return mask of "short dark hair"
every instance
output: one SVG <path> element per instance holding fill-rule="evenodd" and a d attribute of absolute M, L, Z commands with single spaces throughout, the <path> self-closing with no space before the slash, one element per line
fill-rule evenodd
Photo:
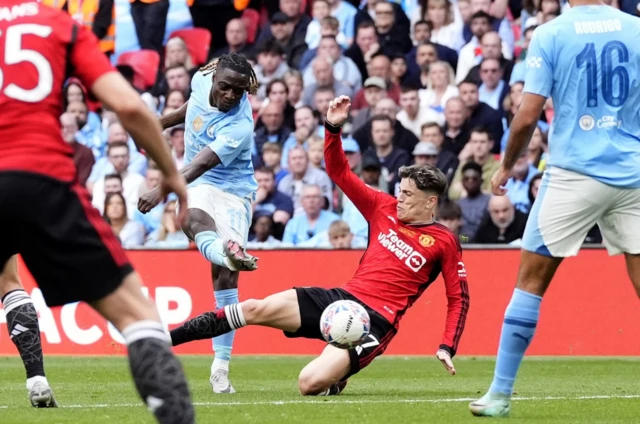
<path fill-rule="evenodd" d="M 111 149 L 119 147 L 126 147 L 129 152 L 129 147 L 127 143 L 128 142 L 120 141 L 114 141 L 116 142 L 109 143 L 107 149 L 107 155 L 110 153 Z"/>
<path fill-rule="evenodd" d="M 104 180 L 105 182 L 110 179 L 116 179 L 120 181 L 122 184 L 122 178 L 119 174 L 115 173 L 113 173 L 105 175 Z"/>
<path fill-rule="evenodd" d="M 446 177 L 439 169 L 434 166 L 428 165 L 412 165 L 410 166 L 404 166 L 399 169 L 398 174 L 401 179 L 406 178 L 413 180 L 419 190 L 426 192 L 431 192 L 440 198 L 446 191 L 448 184 Z"/>
<path fill-rule="evenodd" d="M 178 69 L 183 69 L 187 74 L 188 72 L 188 70 L 186 66 L 178 63 L 179 64 L 174 64 L 166 68 L 165 73 L 171 70 Z"/>
<path fill-rule="evenodd" d="M 331 40 L 337 44 L 339 44 L 336 37 L 331 35 L 324 35 L 326 36 L 322 36 L 320 42 L 323 40 L 327 40 L 325 39 Z"/>
<path fill-rule="evenodd" d="M 402 86 L 401 87 L 401 93 L 403 94 L 414 91 L 418 91 L 419 89 L 418 87 L 411 85 L 404 85 Z"/>
<path fill-rule="evenodd" d="M 444 202 L 438 206 L 437 214 L 438 216 L 437 220 L 441 220 L 462 219 L 462 212 L 460 206 L 456 203 L 450 200 Z"/>
<path fill-rule="evenodd" d="M 323 93 L 330 92 L 334 94 L 335 96 L 335 89 L 331 86 L 321 86 L 317 88 L 314 94 L 314 95 L 318 93 Z"/>
<path fill-rule="evenodd" d="M 491 133 L 487 127 L 485 126 L 477 126 L 473 128 L 469 134 L 471 135 L 473 133 L 486 134 L 489 140 L 493 142 L 493 137 Z"/>
<path fill-rule="evenodd" d="M 267 98 L 272 91 L 273 85 L 280 83 L 281 84 L 285 87 L 285 93 L 289 95 L 289 91 L 288 87 L 284 81 L 284 80 L 276 78 L 272 80 L 267 84 L 266 88 L 266 92 Z"/>
<path fill-rule="evenodd" d="M 487 13 L 481 10 L 477 12 L 473 13 L 470 19 L 470 22 L 474 20 L 475 19 L 483 19 L 481 18 L 487 19 L 487 21 L 491 24 L 493 17 Z"/>
<path fill-rule="evenodd" d="M 439 131 L 441 135 L 443 134 L 443 130 L 441 126 L 436 122 L 425 122 L 421 127 L 421 133 L 426 129 L 434 127 L 438 128 Z"/>
<path fill-rule="evenodd" d="M 392 119 L 387 115 L 377 114 L 379 115 L 374 115 L 370 120 L 371 124 L 374 122 L 379 121 L 383 121 L 388 122 L 391 128 L 393 129 L 394 125 L 394 123 Z"/>
<path fill-rule="evenodd" d="M 467 170 L 471 170 L 476 171 L 480 174 L 482 175 L 482 168 L 478 163 L 471 161 L 465 164 L 462 168 L 462 173 L 464 174 Z"/>
<path fill-rule="evenodd" d="M 255 170 L 256 173 L 270 174 L 274 179 L 275 178 L 275 174 L 272 168 L 265 166 L 263 166 Z"/>
<path fill-rule="evenodd" d="M 480 84 L 479 85 L 477 81 L 470 79 L 466 79 L 462 81 L 458 84 L 458 87 L 460 87 L 464 84 L 471 84 L 476 86 L 476 88 L 479 88 Z"/>
<path fill-rule="evenodd" d="M 271 54 L 280 56 L 284 56 L 284 51 L 282 47 L 273 39 L 268 39 L 260 44 L 257 49 L 257 54 Z"/>
<path fill-rule="evenodd" d="M 433 29 L 433 25 L 432 22 L 429 21 L 424 19 L 421 19 L 414 24 L 414 30 L 415 32 L 415 28 L 419 25 L 424 25 L 428 26 L 430 31 L 434 30 Z"/>

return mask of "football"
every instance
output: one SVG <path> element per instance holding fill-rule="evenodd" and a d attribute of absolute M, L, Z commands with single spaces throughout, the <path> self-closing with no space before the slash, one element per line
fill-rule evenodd
<path fill-rule="evenodd" d="M 325 340 L 330 344 L 336 347 L 344 349 L 349 349 L 361 344 L 369 333 L 370 329 L 370 318 L 368 313 L 363 306 L 353 301 L 347 300 L 339 300 L 329 305 L 324 311 L 321 317 L 320 324 L 320 330 Z"/>

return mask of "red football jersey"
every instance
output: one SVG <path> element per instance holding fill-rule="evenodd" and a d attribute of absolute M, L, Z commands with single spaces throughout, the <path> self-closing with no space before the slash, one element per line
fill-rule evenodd
<path fill-rule="evenodd" d="M 327 173 L 363 215 L 369 224 L 369 243 L 354 277 L 342 287 L 397 327 L 402 317 L 430 284 L 442 273 L 444 278 L 448 303 L 446 325 L 441 347 L 455 355 L 464 327 L 469 304 L 469 294 L 461 247 L 455 235 L 442 225 L 437 223 L 425 225 L 406 225 L 397 218 L 397 201 L 394 197 L 369 187 L 351 171 L 342 147 L 340 134 L 332 134 L 328 128 L 325 132 L 325 162 Z"/>
<path fill-rule="evenodd" d="M 0 171 L 24 171 L 42 174 L 64 181 L 73 181 L 76 174 L 71 146 L 62 140 L 59 120 L 63 106 L 62 90 L 65 80 L 73 73 L 89 90 L 98 78 L 108 72 L 115 71 L 104 54 L 99 49 L 97 40 L 91 32 L 75 23 L 68 14 L 33 1 L 0 0 Z"/>

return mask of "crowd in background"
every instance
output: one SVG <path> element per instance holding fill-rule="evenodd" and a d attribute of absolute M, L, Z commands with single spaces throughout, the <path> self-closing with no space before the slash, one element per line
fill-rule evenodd
<path fill-rule="evenodd" d="M 188 5 L 200 17 L 193 23 L 212 32 L 208 61 L 230 52 L 243 53 L 251 60 L 261 88 L 250 99 L 256 119 L 253 161 L 259 188 L 254 203 L 249 248 L 303 247 L 324 248 L 360 248 L 368 245 L 368 224 L 350 201 L 332 182 L 323 169 L 323 123 L 330 101 L 341 94 L 352 98 L 351 116 L 343 131 L 343 147 L 351 168 L 368 185 L 396 196 L 399 167 L 415 163 L 435 165 L 446 175 L 450 186 L 437 208 L 437 219 L 458 235 L 463 243 L 519 244 L 548 159 L 547 135 L 554 111 L 549 100 L 528 146 L 515 165 L 506 196 L 497 198 L 490 193 L 490 178 L 499 167 L 509 134 L 509 125 L 521 102 L 527 65 L 527 48 L 536 27 L 558 17 L 570 6 L 562 0 L 436 0 L 391 2 L 380 0 L 353 2 L 342 0 L 292 0 L 266 1 L 257 6 L 265 17 L 260 28 L 249 28 L 241 12 L 255 2 L 194 0 Z M 126 248 L 188 248 L 189 240 L 172 221 L 176 202 L 170 199 L 143 216 L 135 209 L 139 196 L 159 183 L 161 176 L 155 165 L 145 157 L 111 112 L 92 101 L 78 80 L 70 79 L 65 86 L 65 113 L 60 117 L 64 139 L 74 146 L 80 179 L 93 195 L 93 200 Z M 174 36 L 162 47 L 148 45 L 162 53 L 162 62 L 154 85 L 139 88 L 148 106 L 160 117 L 182 106 L 190 96 L 190 80 L 201 64 L 195 63 L 184 40 Z M 179 126 L 164 131 L 178 168 L 184 167 L 184 127 Z M 596 226 L 587 236 L 586 243 L 602 242 Z M 121 65 L 120 71 L 133 82 L 133 69 Z M 620 2 L 615 5 L 635 14 L 635 6 Z M 207 17 L 221 23 L 215 29 Z"/>

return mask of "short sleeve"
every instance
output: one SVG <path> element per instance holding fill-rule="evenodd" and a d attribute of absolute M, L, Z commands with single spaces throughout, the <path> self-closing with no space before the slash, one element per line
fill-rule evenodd
<path fill-rule="evenodd" d="M 216 132 L 213 137 L 213 141 L 208 146 L 219 158 L 223 166 L 228 166 L 246 148 L 250 149 L 253 138 L 252 136 L 253 132 L 250 121 L 243 121 L 236 124 L 227 126 Z"/>
<path fill-rule="evenodd" d="M 71 62 L 73 66 L 74 73 L 81 81 L 87 89 L 90 89 L 98 78 L 107 73 L 114 71 L 116 70 L 109 61 L 105 54 L 100 50 L 97 39 L 93 33 L 85 27 L 74 24 L 73 31 L 77 31 L 77 35 L 71 53 Z"/>
<path fill-rule="evenodd" d="M 529 45 L 526 58 L 526 68 L 524 92 L 535 94 L 545 97 L 550 97 L 553 81 L 553 38 L 549 32 L 545 31 L 546 27 L 540 27 L 535 30 Z"/>

